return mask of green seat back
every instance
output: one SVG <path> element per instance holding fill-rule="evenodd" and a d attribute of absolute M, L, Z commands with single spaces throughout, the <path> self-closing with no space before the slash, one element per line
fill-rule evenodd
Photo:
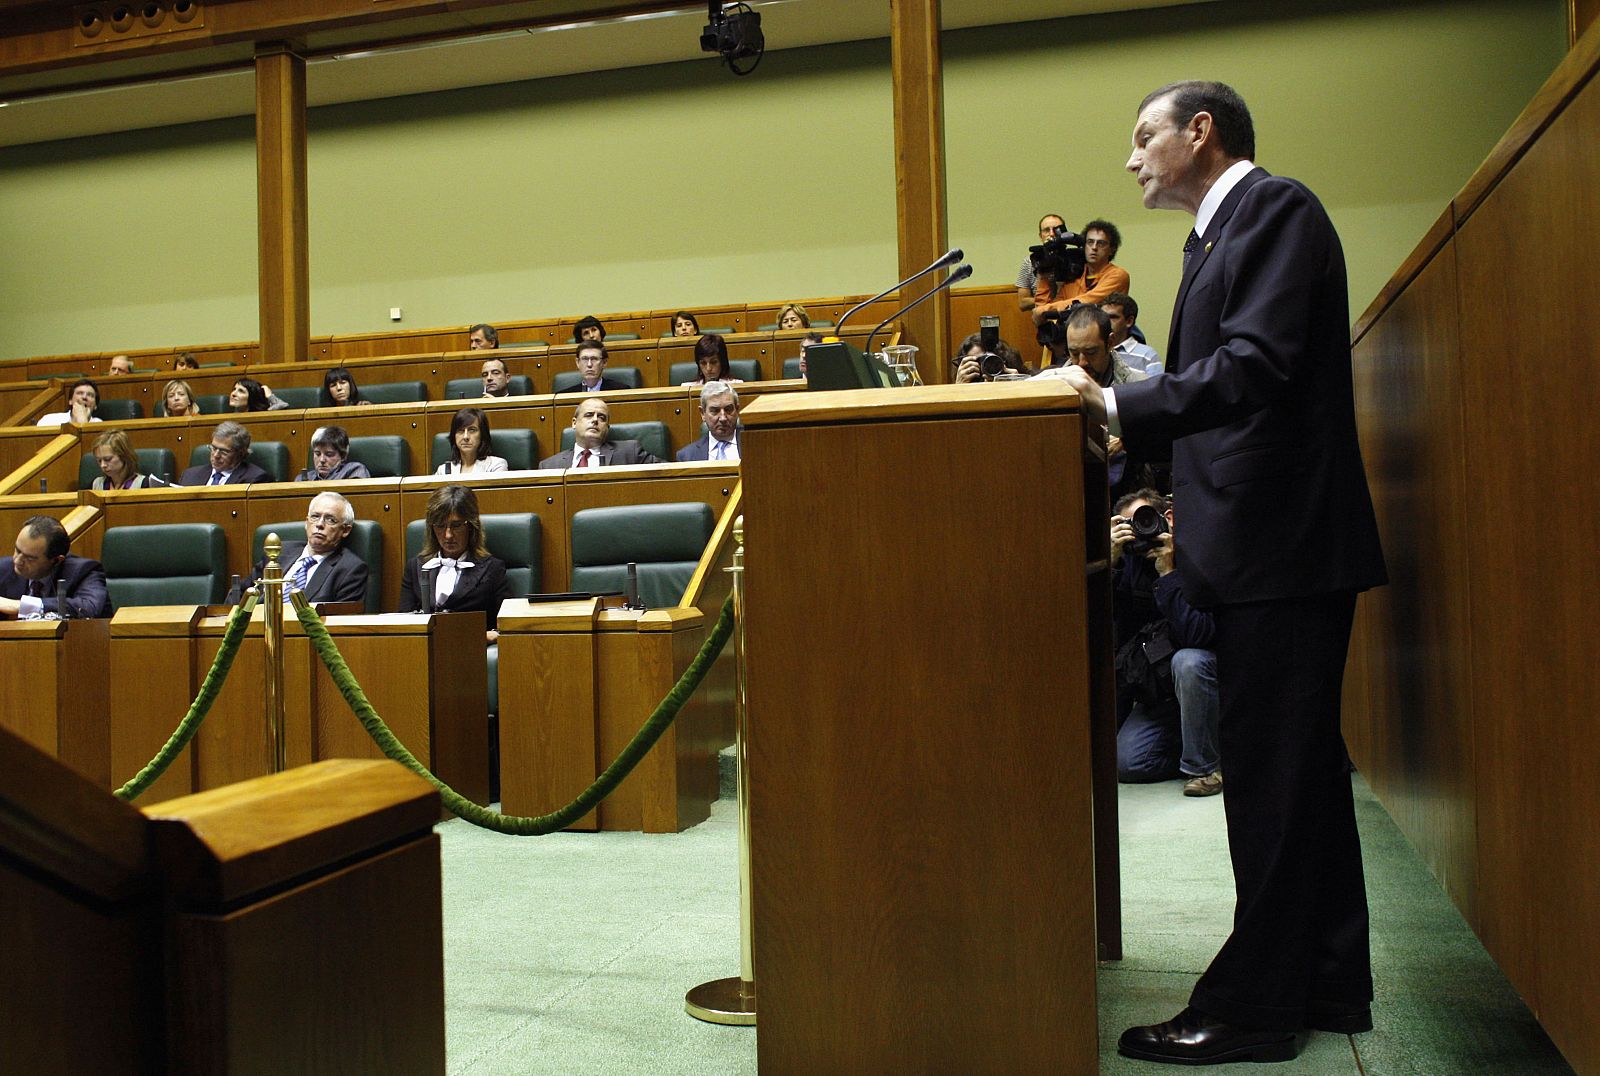
<path fill-rule="evenodd" d="M 382 573 L 383 535 L 382 528 L 373 520 L 357 519 L 345 544 L 348 549 L 366 563 L 369 570 L 364 601 L 364 611 L 370 614 L 382 611 L 380 606 Z M 264 558 L 264 543 L 269 533 L 277 532 L 281 541 L 303 543 L 306 539 L 304 519 L 264 525 L 257 527 L 252 540 L 251 565 L 257 565 Z M 282 568 L 286 573 L 290 566 L 282 563 Z"/>
<path fill-rule="evenodd" d="M 538 516 L 532 513 L 508 513 L 480 515 L 486 544 L 490 553 L 505 562 L 510 593 L 514 596 L 540 592 L 542 585 L 542 533 Z M 405 534 L 405 557 L 408 562 L 422 552 L 426 520 L 414 520 L 407 523 Z"/>
<path fill-rule="evenodd" d="M 62 372 L 60 373 L 42 373 L 29 375 L 27 380 L 31 381 L 46 380 L 59 377 L 69 382 L 84 378 L 86 375 L 81 372 Z"/>
<path fill-rule="evenodd" d="M 700 331 L 701 335 L 711 334 L 724 335 L 730 335 L 736 331 L 732 326 L 726 327 L 703 327 Z"/>
<path fill-rule="evenodd" d="M 374 404 L 409 403 L 425 402 L 428 398 L 426 385 L 423 381 L 417 380 L 374 384 L 360 387 L 362 398 Z"/>
<path fill-rule="evenodd" d="M 223 414 L 226 410 L 227 394 L 207 394 L 194 397 L 194 401 L 202 414 Z"/>
<path fill-rule="evenodd" d="M 285 386 L 274 389 L 274 394 L 292 408 L 314 408 L 320 406 L 320 386 Z"/>
<path fill-rule="evenodd" d="M 640 334 L 632 332 L 612 332 L 607 334 L 606 341 L 613 341 L 636 340 L 640 339 Z"/>
<path fill-rule="evenodd" d="M 672 386 L 680 386 L 687 382 L 694 380 L 698 377 L 698 367 L 696 363 L 692 362 L 675 362 L 670 365 L 669 370 L 668 383 Z"/>
<path fill-rule="evenodd" d="M 108 398 L 100 401 L 94 414 L 106 422 L 117 422 L 144 418 L 144 410 L 140 401 L 131 399 L 112 399 Z"/>
<path fill-rule="evenodd" d="M 629 388 L 642 388 L 642 374 L 636 366 L 614 366 L 608 365 L 603 373 L 603 377 L 619 382 Z M 581 376 L 576 369 L 558 372 L 553 376 L 552 392 L 561 392 L 581 383 Z"/>
<path fill-rule="evenodd" d="M 585 509 L 574 514 L 571 521 L 572 578 L 571 590 L 597 592 L 626 590 L 628 562 L 637 564 L 640 600 L 652 609 L 678 604 L 715 526 L 715 516 L 709 505 L 695 502 Z"/>
<path fill-rule="evenodd" d="M 139 473 L 155 475 L 171 483 L 176 473 L 175 455 L 169 448 L 135 448 Z M 78 478 L 78 489 L 89 489 L 97 478 L 101 477 L 101 472 L 92 452 L 82 456 Z"/>
<path fill-rule="evenodd" d="M 782 372 L 783 378 L 789 380 L 800 379 L 803 375 L 800 368 L 800 359 L 797 357 L 789 359 L 785 359 L 783 363 Z"/>
<path fill-rule="evenodd" d="M 252 442 L 249 452 L 249 460 L 267 472 L 269 481 L 283 482 L 292 479 L 288 447 L 281 441 Z M 191 450 L 189 467 L 210 466 L 209 439 L 205 443 L 197 445 Z"/>
<path fill-rule="evenodd" d="M 669 434 L 666 424 L 660 421 L 644 421 L 629 423 L 618 423 L 610 427 L 611 441 L 638 440 L 644 449 L 664 461 L 669 461 L 673 458 Z M 575 431 L 569 426 L 562 432 L 561 451 L 573 448 L 575 441 Z"/>
<path fill-rule="evenodd" d="M 406 439 L 398 435 L 375 435 L 349 438 L 349 459 L 364 464 L 373 477 L 403 477 L 409 475 L 411 465 L 409 444 Z"/>
<path fill-rule="evenodd" d="M 112 600 L 118 608 L 153 605 L 196 605 L 220 603 L 226 595 L 229 581 L 225 535 L 219 525 L 207 523 L 187 523 L 108 528 L 104 535 L 101 556 Z"/>
<path fill-rule="evenodd" d="M 517 427 L 492 430 L 493 454 L 506 459 L 508 468 L 514 470 L 534 469 L 541 457 L 537 437 L 532 429 Z M 447 432 L 435 435 L 432 444 L 430 474 L 451 457 Z"/>
<path fill-rule="evenodd" d="M 453 378 L 446 383 L 444 396 L 445 400 L 474 400 L 483 398 L 481 377 Z M 532 395 L 531 381 L 527 375 L 511 375 L 508 380 L 508 389 L 510 396 Z"/>

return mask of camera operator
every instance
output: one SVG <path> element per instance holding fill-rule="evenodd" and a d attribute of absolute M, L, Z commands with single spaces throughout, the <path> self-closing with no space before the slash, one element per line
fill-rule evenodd
<path fill-rule="evenodd" d="M 1110 524 L 1118 711 L 1123 717 L 1117 736 L 1118 778 L 1124 782 L 1154 782 L 1184 777 L 1184 796 L 1211 796 L 1223 790 L 1217 739 L 1220 711 L 1215 654 L 1209 649 L 1216 631 L 1213 616 L 1189 606 L 1173 568 L 1173 515 L 1169 502 L 1153 489 L 1143 489 L 1118 499 Z"/>
<path fill-rule="evenodd" d="M 1032 310 L 1035 304 L 1034 291 L 1038 279 L 1031 255 L 1022 261 L 1016 280 L 1018 303 L 1020 310 L 1026 312 Z M 1055 236 L 1056 230 L 1065 226 L 1064 219 L 1055 214 L 1047 214 L 1039 220 L 1038 232 L 1041 243 L 1046 243 Z"/>
<path fill-rule="evenodd" d="M 1126 294 L 1131 291 L 1131 278 L 1127 272 L 1112 262 L 1121 244 L 1120 231 L 1109 221 L 1097 219 L 1087 223 L 1082 231 L 1084 268 L 1074 279 L 1059 280 L 1047 264 L 1038 268 L 1034 291 L 1035 304 L 1032 313 L 1036 325 L 1041 323 L 1049 314 L 1067 311 L 1074 302 L 1097 304 L 1112 294 L 1120 292 Z"/>
<path fill-rule="evenodd" d="M 969 383 L 994 380 L 1001 375 L 1030 376 L 1035 373 L 1018 352 L 1003 340 L 996 340 L 992 348 L 986 347 L 981 333 L 973 333 L 963 340 L 952 360 L 952 382 L 957 383 Z"/>

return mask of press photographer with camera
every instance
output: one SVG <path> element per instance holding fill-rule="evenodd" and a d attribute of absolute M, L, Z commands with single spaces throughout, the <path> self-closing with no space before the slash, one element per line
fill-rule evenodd
<path fill-rule="evenodd" d="M 971 383 L 989 381 L 1006 376 L 1023 377 L 1034 375 L 1034 370 L 1010 344 L 998 338 L 998 330 L 985 326 L 979 333 L 973 333 L 963 340 L 952 359 L 952 382 L 957 383 Z"/>
<path fill-rule="evenodd" d="M 1036 325 L 1069 309 L 1074 303 L 1097 304 L 1114 293 L 1131 293 L 1131 277 L 1113 262 L 1121 243 L 1120 233 L 1114 224 L 1101 218 L 1086 223 L 1081 236 L 1059 227 L 1055 237 L 1030 250 L 1036 274 L 1032 315 Z"/>
<path fill-rule="evenodd" d="M 1118 714 L 1117 760 L 1119 780 L 1130 784 L 1184 778 L 1184 796 L 1207 797 L 1222 791 L 1218 738 L 1220 707 L 1214 652 L 1210 649 L 1216 631 L 1213 616 L 1188 605 L 1174 570 L 1173 513 L 1169 501 L 1153 489 L 1142 489 L 1118 499 L 1110 523 Z"/>

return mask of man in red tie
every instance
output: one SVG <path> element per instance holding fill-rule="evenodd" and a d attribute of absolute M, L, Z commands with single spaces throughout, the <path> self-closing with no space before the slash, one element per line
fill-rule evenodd
<path fill-rule="evenodd" d="M 540 469 L 585 469 L 594 467 L 636 464 L 653 464 L 663 462 L 647 451 L 636 440 L 610 441 L 609 405 L 603 398 L 589 397 L 580 402 L 573 415 L 574 447 L 541 460 Z"/>

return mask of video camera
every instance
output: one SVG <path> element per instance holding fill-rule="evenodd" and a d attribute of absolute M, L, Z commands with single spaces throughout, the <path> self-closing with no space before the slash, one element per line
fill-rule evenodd
<path fill-rule="evenodd" d="M 1084 274 L 1087 263 L 1084 251 L 1086 241 L 1085 237 L 1061 225 L 1055 228 L 1052 238 L 1039 245 L 1029 247 L 1030 262 L 1035 274 L 1047 273 L 1059 284 L 1075 280 Z"/>
<path fill-rule="evenodd" d="M 1057 347 L 1064 348 L 1066 343 L 1066 323 L 1073 311 L 1083 304 L 1075 300 L 1064 310 L 1043 312 L 1036 328 L 1036 339 L 1039 345 L 1054 352 Z"/>

